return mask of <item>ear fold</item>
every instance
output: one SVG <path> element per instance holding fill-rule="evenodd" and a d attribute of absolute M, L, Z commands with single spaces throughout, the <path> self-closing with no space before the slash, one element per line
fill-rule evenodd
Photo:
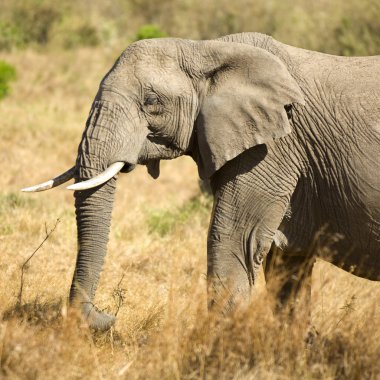
<path fill-rule="evenodd" d="M 291 129 L 284 106 L 289 105 L 295 102 L 304 104 L 303 96 L 297 83 L 291 76 L 286 67 L 279 59 L 272 54 L 262 49 L 243 44 L 214 41 L 203 42 L 203 74 L 206 79 L 206 86 L 198 117 L 196 121 L 197 136 L 200 154 L 198 165 L 200 177 L 204 179 L 208 178 L 228 161 L 233 159 L 247 149 L 259 144 L 263 144 L 290 133 Z"/>

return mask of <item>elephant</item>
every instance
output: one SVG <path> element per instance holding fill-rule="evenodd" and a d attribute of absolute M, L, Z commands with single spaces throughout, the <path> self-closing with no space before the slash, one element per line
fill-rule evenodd
<path fill-rule="evenodd" d="M 158 178 L 160 161 L 187 155 L 195 160 L 201 180 L 210 181 L 213 197 L 213 205 L 207 241 L 207 272 L 210 306 L 217 304 L 223 289 L 228 289 L 227 309 L 249 300 L 265 259 L 270 259 L 272 245 L 280 246 L 284 256 L 283 267 L 294 273 L 305 264 L 308 250 L 316 234 L 323 228 L 326 234 L 342 236 L 334 241 L 330 262 L 354 274 L 370 280 L 380 280 L 380 56 L 362 57 L 341 57 L 292 47 L 261 33 L 239 33 L 212 40 L 192 40 L 169 38 L 142 40 L 129 45 L 102 80 L 90 111 L 79 147 L 75 165 L 65 173 L 45 183 L 24 189 L 28 191 L 46 190 L 74 178 L 76 183 L 67 188 L 74 190 L 78 243 L 78 254 L 69 297 L 71 305 L 80 309 L 91 327 L 97 330 L 109 329 L 115 321 L 115 317 L 99 310 L 92 304 L 106 253 L 118 172 L 129 173 L 138 165 L 145 165 L 152 178 Z M 288 289 L 294 278 L 290 274 L 283 288 Z"/>

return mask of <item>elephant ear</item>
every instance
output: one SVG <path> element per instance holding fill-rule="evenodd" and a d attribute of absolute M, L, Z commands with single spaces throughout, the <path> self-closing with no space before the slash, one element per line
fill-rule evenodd
<path fill-rule="evenodd" d="M 290 133 L 291 129 L 285 108 L 295 102 L 304 104 L 303 96 L 297 83 L 292 77 L 286 67 L 277 57 L 263 49 L 244 44 L 213 41 L 207 41 L 202 44 L 202 76 L 206 79 L 199 112 L 196 122 L 196 128 L 199 152 L 198 163 L 199 174 L 202 179 L 209 178 L 227 162 L 231 160 L 246 150 L 259 144 L 264 144 Z"/>

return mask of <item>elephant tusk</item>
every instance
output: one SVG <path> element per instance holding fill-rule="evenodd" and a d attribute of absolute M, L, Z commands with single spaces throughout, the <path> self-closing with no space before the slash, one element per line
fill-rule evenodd
<path fill-rule="evenodd" d="M 26 192 L 35 192 L 44 191 L 53 188 L 62 184 L 68 181 L 74 177 L 75 170 L 75 166 L 58 176 L 46 182 L 33 186 L 21 189 L 21 191 Z"/>
<path fill-rule="evenodd" d="M 125 163 L 123 162 L 116 162 L 111 165 L 104 171 L 98 175 L 91 179 L 68 186 L 67 189 L 72 190 L 84 190 L 93 188 L 98 186 L 106 182 L 118 173 L 123 167 Z"/>

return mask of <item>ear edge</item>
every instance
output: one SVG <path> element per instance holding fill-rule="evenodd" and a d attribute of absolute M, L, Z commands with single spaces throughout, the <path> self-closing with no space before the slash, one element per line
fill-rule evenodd
<path fill-rule="evenodd" d="M 306 104 L 304 95 L 296 79 L 292 76 L 284 62 L 274 54 L 264 49 L 246 44 L 235 44 L 219 41 L 205 41 L 203 45 L 213 45 L 211 50 L 205 51 L 203 56 L 206 69 L 200 71 L 200 75 L 207 84 L 206 90 L 204 94 L 204 100 L 213 94 L 215 90 L 207 88 L 220 74 L 232 70 L 249 70 L 252 78 L 258 77 L 258 81 L 253 80 L 251 85 L 270 83 L 275 90 L 268 99 L 272 100 L 276 99 L 277 106 L 276 117 L 272 118 L 264 116 L 264 124 L 269 125 L 268 121 L 280 122 L 282 127 L 277 130 L 273 128 L 268 129 L 266 135 L 250 135 L 250 141 L 244 141 L 235 152 L 225 150 L 223 160 L 216 156 L 222 150 L 216 151 L 212 147 L 208 146 L 206 151 L 204 150 L 206 143 L 201 144 L 199 140 L 202 139 L 202 132 L 197 134 L 197 142 L 199 149 L 197 164 L 200 178 L 205 179 L 209 178 L 229 161 L 234 159 L 246 150 L 258 145 L 262 145 L 290 134 L 292 129 L 285 107 L 291 105 L 298 104 L 302 106 Z M 219 130 L 223 132 L 221 123 L 217 123 Z M 250 67 L 250 63 L 255 61 L 256 65 Z M 261 68 L 265 69 L 262 76 Z M 205 127 L 200 126 L 199 131 Z M 214 121 L 219 120 L 217 116 Z"/>

